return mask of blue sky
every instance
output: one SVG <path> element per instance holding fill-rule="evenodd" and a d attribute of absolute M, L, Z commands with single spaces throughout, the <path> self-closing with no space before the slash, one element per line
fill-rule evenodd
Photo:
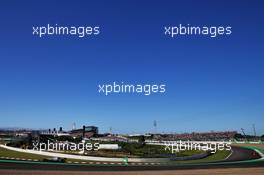
<path fill-rule="evenodd" d="M 101 132 L 109 131 L 112 126 L 113 132 L 132 133 L 154 132 L 153 120 L 157 120 L 157 130 L 161 132 L 177 132 L 238 130 L 242 127 L 248 133 L 252 133 L 252 124 L 256 125 L 257 134 L 264 134 L 264 128 L 262 124 L 264 113 L 264 56 L 263 11 L 264 3 L 260 1 L 183 1 L 110 1 L 53 1 L 49 0 L 42 4 L 34 1 L 0 1 L 0 109 L 1 127 L 50 128 L 61 126 L 69 130 L 74 121 L 79 128 L 82 124 L 99 126 Z M 32 35 L 32 26 L 49 24 L 66 25 L 99 25 L 101 29 L 100 36 L 91 38 L 61 37 L 52 37 L 38 38 Z M 184 24 L 215 26 L 232 26 L 232 35 L 217 38 L 199 37 L 183 37 L 176 39 L 170 39 L 164 35 L 163 26 L 168 25 L 175 25 Z M 166 91 L 164 95 L 156 94 L 149 96 L 126 94 L 118 94 L 107 96 L 97 93 L 97 85 L 114 81 L 132 83 L 166 83 Z"/>

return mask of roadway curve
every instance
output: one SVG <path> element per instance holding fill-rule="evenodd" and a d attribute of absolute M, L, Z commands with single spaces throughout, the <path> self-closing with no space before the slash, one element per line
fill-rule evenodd
<path fill-rule="evenodd" d="M 261 162 L 250 162 L 245 164 L 237 163 L 231 163 L 231 162 L 227 164 L 221 163 L 209 164 L 205 163 L 201 164 L 196 164 L 180 165 L 182 164 L 174 165 L 150 166 L 146 166 L 144 165 L 140 166 L 136 166 L 128 165 L 130 166 L 120 165 L 107 166 L 101 165 L 83 165 L 77 164 L 79 165 L 68 164 L 54 163 L 50 164 L 28 163 L 15 163 L 17 162 L 13 163 L 0 162 L 0 170 L 6 169 L 7 170 L 46 170 L 67 171 L 132 171 L 153 170 L 168 170 L 189 169 L 206 169 L 225 168 L 258 167 L 264 167 L 264 161 L 259 161 Z"/>
<path fill-rule="evenodd" d="M 62 163 L 53 163 L 37 162 L 15 161 L 9 161 L 0 160 L 0 169 L 13 170 L 48 170 L 71 171 L 130 171 L 153 170 L 166 170 L 189 169 L 209 169 L 222 168 L 226 168 L 257 167 L 264 167 L 264 159 L 259 160 L 260 156 L 253 150 L 241 147 L 234 146 L 232 148 L 233 152 L 225 161 L 219 162 L 204 163 L 188 164 L 165 164 L 153 166 L 151 165 L 140 165 L 136 166 L 132 165 L 90 165 Z"/>
<path fill-rule="evenodd" d="M 233 161 L 231 162 L 236 161 L 250 160 L 257 159 L 261 158 L 261 156 L 255 151 L 251 149 L 249 149 L 242 147 L 236 146 L 232 146 L 232 154 L 224 161 L 230 161 L 228 162 Z"/>

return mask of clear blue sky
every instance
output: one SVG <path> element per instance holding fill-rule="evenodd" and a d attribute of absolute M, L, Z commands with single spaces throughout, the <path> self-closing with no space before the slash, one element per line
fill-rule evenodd
<path fill-rule="evenodd" d="M 264 14 L 264 2 L 260 0 L 222 1 L 149 1 L 134 0 L 122 1 L 58 1 L 50 0 L 41 2 L 31 1 L 8 0 L 0 2 L 0 127 L 51 128 L 61 126 L 69 130 L 74 121 L 79 128 L 82 124 L 99 126 L 101 132 L 108 131 L 111 126 L 114 132 L 131 133 L 153 132 L 153 120 L 157 120 L 159 132 L 183 132 L 219 130 L 238 130 L 242 127 L 248 133 L 252 133 L 252 124 L 255 123 L 258 134 L 264 134 L 263 120 L 264 116 Z M 232 36 L 211 39 L 204 37 L 183 37 L 176 39 L 169 39 L 163 35 L 163 25 L 176 25 L 180 23 L 196 25 L 232 25 Z M 90 38 L 60 37 L 48 37 L 40 39 L 32 35 L 32 26 L 49 24 L 66 25 L 99 25 L 102 33 L 97 37 Z M 97 85 L 112 81 L 132 83 L 165 83 L 167 86 L 165 95 L 156 94 L 151 96 L 124 94 L 105 96 L 97 92 Z"/>

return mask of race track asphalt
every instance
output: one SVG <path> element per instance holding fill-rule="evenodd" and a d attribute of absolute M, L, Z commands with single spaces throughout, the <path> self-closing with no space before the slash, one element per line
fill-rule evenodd
<path fill-rule="evenodd" d="M 43 170 L 76 171 L 133 171 L 156 170 L 160 170 L 195 169 L 208 169 L 223 168 L 258 167 L 264 167 L 264 160 L 258 161 L 259 155 L 254 151 L 246 148 L 233 146 L 232 148 L 233 152 L 231 156 L 227 160 L 219 162 L 207 163 L 183 164 L 166 164 L 153 166 L 149 165 L 139 165 L 135 166 L 131 165 L 91 165 L 77 164 L 73 164 L 41 162 L 16 161 L 11 161 L 7 162 L 3 160 L 0 160 L 0 169 L 5 170 Z"/>
<path fill-rule="evenodd" d="M 232 155 L 228 157 L 229 158 L 225 160 L 228 161 L 239 161 L 248 160 L 257 159 L 261 158 L 254 150 L 245 148 L 243 147 L 236 146 L 232 146 L 232 151 L 233 151 Z"/>

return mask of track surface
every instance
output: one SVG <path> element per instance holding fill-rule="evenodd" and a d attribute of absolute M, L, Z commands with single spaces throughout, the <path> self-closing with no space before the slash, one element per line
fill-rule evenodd
<path fill-rule="evenodd" d="M 39 164 L 19 163 L 7 163 L 1 162 L 0 165 L 0 169 L 4 169 L 29 170 L 45 170 L 74 171 L 127 171 L 132 171 L 153 170 L 167 170 L 188 169 L 210 169 L 221 168 L 250 167 L 264 167 L 264 161 L 260 162 L 250 162 L 246 164 L 234 163 L 224 164 L 218 163 L 220 164 L 203 164 L 181 165 L 175 165 L 153 166 L 108 166 L 78 165 L 72 165 L 66 164 L 68 165 L 58 164 Z"/>
<path fill-rule="evenodd" d="M 261 158 L 254 150 L 248 149 L 242 147 L 236 146 L 232 146 L 232 149 L 233 153 L 225 160 L 228 161 L 239 161 L 248 160 L 257 159 Z"/>
<path fill-rule="evenodd" d="M 46 171 L 24 170 L 0 170 L 0 174 L 7 175 L 60 175 L 91 175 L 89 174 L 96 175 L 162 175 L 214 175 L 263 175 L 264 173 L 264 167 L 258 167 L 254 168 L 236 168 L 214 169 L 203 169 L 187 170 L 183 170 L 161 171 L 125 171 L 121 172 L 121 171 L 116 172 L 112 171 L 105 172 L 99 171 L 88 172 L 82 171 Z"/>
<path fill-rule="evenodd" d="M 7 162 L 3 161 L 0 161 L 0 169 L 4 170 L 39 170 L 74 171 L 131 171 L 154 170 L 169 170 L 192 169 L 205 169 L 226 168 L 230 168 L 253 167 L 264 167 L 264 161 L 255 161 L 251 159 L 257 159 L 260 157 L 252 150 L 239 147 L 232 147 L 233 153 L 225 162 L 204 163 L 190 164 L 173 164 L 154 166 L 147 166 L 143 165 L 137 166 L 128 165 L 130 166 L 122 165 L 86 165 L 74 164 L 52 163 L 28 162 L 18 161 L 20 162 L 14 161 Z M 245 162 L 240 162 L 244 160 L 250 160 Z"/>

